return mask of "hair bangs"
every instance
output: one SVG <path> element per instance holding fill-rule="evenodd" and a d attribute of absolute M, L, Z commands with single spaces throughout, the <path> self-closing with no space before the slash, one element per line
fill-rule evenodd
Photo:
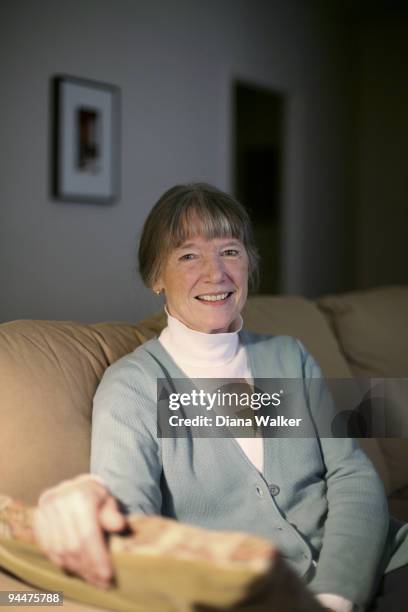
<path fill-rule="evenodd" d="M 187 206 L 181 207 L 173 216 L 171 221 L 172 226 L 170 234 L 171 239 L 167 249 L 170 251 L 181 246 L 185 242 L 197 236 L 203 237 L 207 240 L 211 240 L 215 238 L 235 238 L 244 243 L 242 223 L 231 211 L 220 210 L 220 206 L 215 206 L 208 202 L 203 203 L 193 200 Z"/>

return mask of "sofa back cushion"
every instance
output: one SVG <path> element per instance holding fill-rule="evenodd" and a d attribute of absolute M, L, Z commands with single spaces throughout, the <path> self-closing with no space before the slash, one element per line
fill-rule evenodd
<path fill-rule="evenodd" d="M 349 378 L 351 374 L 348 364 L 339 349 L 335 338 L 325 318 L 313 302 L 298 296 L 266 296 L 254 296 L 249 299 L 243 311 L 244 327 L 255 332 L 294 336 L 302 341 L 321 367 L 326 377 Z"/>
<path fill-rule="evenodd" d="M 318 300 L 318 305 L 326 315 L 337 337 L 340 346 L 355 376 L 367 378 L 373 377 L 384 378 L 408 378 L 408 287 L 386 287 L 367 291 L 353 292 L 337 296 L 327 296 Z M 408 439 L 388 439 L 384 438 L 379 441 L 389 474 L 390 480 L 388 491 L 393 492 L 408 486 Z"/>
<path fill-rule="evenodd" d="M 138 327 L 121 323 L 113 324 L 82 325 L 77 323 L 38 321 L 17 321 L 0 325 L 0 423 L 1 439 L 0 462 L 0 492 L 32 504 L 37 500 L 39 492 L 61 480 L 89 470 L 89 452 L 92 399 L 98 383 L 106 367 L 155 334 L 155 328 L 142 325 Z"/>
<path fill-rule="evenodd" d="M 352 292 L 337 296 L 327 296 L 318 300 L 319 307 L 326 315 L 335 333 L 342 351 L 351 367 L 354 375 L 361 377 L 388 377 L 395 378 L 408 376 L 408 287 L 390 287 L 357 292 Z"/>

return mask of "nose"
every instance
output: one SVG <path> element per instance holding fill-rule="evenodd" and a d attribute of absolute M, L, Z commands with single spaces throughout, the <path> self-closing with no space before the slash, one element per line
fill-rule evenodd
<path fill-rule="evenodd" d="M 214 283 L 219 283 L 224 279 L 225 275 L 225 270 L 224 261 L 218 256 L 207 257 L 204 263 L 204 273 L 206 278 L 210 281 Z"/>

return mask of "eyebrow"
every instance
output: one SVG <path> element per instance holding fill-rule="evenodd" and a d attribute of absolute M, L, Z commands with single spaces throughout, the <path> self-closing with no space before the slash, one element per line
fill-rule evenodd
<path fill-rule="evenodd" d="M 197 243 L 193 242 L 189 242 L 183 244 L 176 248 L 179 250 L 182 250 L 198 246 Z M 222 244 L 223 247 L 234 246 L 240 246 L 240 244 L 238 240 L 234 239 L 224 244 Z"/>

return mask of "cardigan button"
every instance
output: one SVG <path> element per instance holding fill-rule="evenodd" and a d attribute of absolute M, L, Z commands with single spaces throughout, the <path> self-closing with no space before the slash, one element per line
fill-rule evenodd
<path fill-rule="evenodd" d="M 278 485 L 274 484 L 269 484 L 268 486 L 270 493 L 272 496 L 276 496 L 278 495 L 280 491 L 280 487 Z"/>

